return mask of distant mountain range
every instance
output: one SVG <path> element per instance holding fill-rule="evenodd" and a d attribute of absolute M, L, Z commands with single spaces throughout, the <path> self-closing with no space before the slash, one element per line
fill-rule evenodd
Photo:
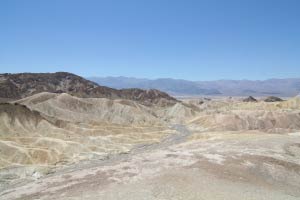
<path fill-rule="evenodd" d="M 286 97 L 295 96 L 300 93 L 300 78 L 277 79 L 259 80 L 255 81 L 251 80 L 228 80 L 206 81 L 190 81 L 178 79 L 163 78 L 154 80 L 124 77 L 91 77 L 87 79 L 94 81 L 100 85 L 121 89 L 122 88 L 132 88 L 153 89 L 157 89 L 168 93 L 172 95 L 189 95 L 193 96 L 198 95 L 226 96 L 272 96 L 270 95 Z"/>

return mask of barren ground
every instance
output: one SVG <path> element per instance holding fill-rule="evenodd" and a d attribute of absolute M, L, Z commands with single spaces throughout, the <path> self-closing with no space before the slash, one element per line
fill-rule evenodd
<path fill-rule="evenodd" d="M 299 114 L 298 104 L 287 102 L 279 104 L 245 104 L 236 102 L 218 101 L 209 103 L 200 106 L 194 103 L 199 110 L 194 114 L 187 109 L 182 112 L 183 105 L 175 105 L 171 110 L 157 111 L 157 117 L 167 119 L 167 125 L 153 126 L 106 125 L 101 126 L 84 124 L 79 126 L 75 123 L 65 128 L 68 132 L 60 132 L 60 140 L 65 141 L 64 135 L 75 130 L 81 130 L 80 134 L 88 133 L 95 138 L 89 138 L 71 136 L 69 140 L 86 146 L 107 147 L 105 150 L 88 148 L 80 153 L 85 152 L 84 159 L 79 159 L 77 153 L 67 158 L 73 158 L 73 162 L 57 165 L 51 173 L 40 175 L 36 167 L 32 169 L 31 178 L 24 178 L 6 182 L 3 177 L 16 174 L 16 166 L 1 169 L 2 185 L 0 192 L 0 200 L 30 199 L 68 199 L 113 200 L 118 199 L 181 200 L 223 200 L 300 199 L 300 131 L 298 131 L 298 120 L 294 118 Z M 1 137 L 4 142 L 15 145 L 19 142 L 20 148 L 27 148 L 18 136 L 14 136 L 16 143 L 8 143 L 14 139 Z M 36 163 L 29 165 L 19 164 L 20 169 L 34 167 Z M 30 137 L 42 139 L 44 135 Z M 91 154 L 103 155 L 89 158 Z M 83 127 L 94 130 L 86 132 Z M 181 113 L 177 118 L 173 113 Z M 119 150 L 111 152 L 112 147 Z M 104 146 L 106 140 L 110 145 Z M 55 134 L 51 138 L 58 138 Z M 182 121 L 183 117 L 187 120 Z"/>

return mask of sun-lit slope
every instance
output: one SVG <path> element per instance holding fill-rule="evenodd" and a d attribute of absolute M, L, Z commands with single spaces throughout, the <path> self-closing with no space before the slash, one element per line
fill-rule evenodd
<path fill-rule="evenodd" d="M 108 169 L 115 164 L 120 166 L 121 174 L 117 171 L 106 174 L 109 180 L 122 180 L 123 174 L 125 184 L 143 174 L 149 177 L 160 176 L 163 170 L 170 171 L 177 169 L 184 175 L 192 161 L 197 163 L 192 166 L 216 175 L 227 175 L 230 179 L 237 177 L 250 178 L 254 181 L 263 176 L 262 180 L 277 186 L 278 179 L 285 188 L 294 187 L 291 192 L 298 190 L 298 163 L 299 145 L 291 134 L 269 134 L 276 133 L 300 132 L 300 118 L 299 99 L 294 98 L 281 102 L 243 102 L 239 99 L 229 98 L 221 98 L 209 100 L 198 100 L 179 102 L 170 106 L 144 106 L 134 101 L 124 100 L 115 100 L 73 97 L 67 94 L 41 93 L 12 103 L 0 105 L 0 190 L 19 180 L 32 179 L 54 172 L 53 176 L 62 177 L 63 185 L 76 183 L 63 178 L 67 171 L 77 170 L 80 175 L 87 176 L 81 171 L 105 162 L 106 164 L 97 166 L 101 169 Z M 90 181 L 94 174 L 78 183 L 87 190 L 91 187 Z M 100 179 L 97 175 L 94 180 L 99 186 L 96 191 L 104 186 L 99 182 L 103 178 L 102 174 Z M 139 169 L 134 175 L 127 172 L 133 170 Z M 112 163 L 125 158 L 126 162 Z M 258 170 L 263 170 L 255 174 L 251 173 Z M 196 175 L 194 171 L 190 171 L 192 176 Z M 73 195 L 73 190 L 68 191 Z M 280 178 L 274 177 L 279 174 Z M 275 152 L 271 152 L 272 147 Z M 248 190 L 248 186 L 243 189 Z"/>
<path fill-rule="evenodd" d="M 284 101 L 272 102 L 259 101 L 257 102 L 241 102 L 237 101 L 233 103 L 231 103 L 227 101 L 225 106 L 221 107 L 218 107 L 218 109 L 222 111 L 233 110 L 260 110 L 269 111 L 286 110 L 290 110 L 299 111 L 300 109 L 300 97 L 298 96 L 291 98 Z"/>
<path fill-rule="evenodd" d="M 300 114 L 296 113 L 275 112 L 265 111 L 235 111 L 233 112 L 215 114 L 203 115 L 194 120 L 189 123 L 193 124 L 197 124 L 200 126 L 209 130 L 219 130 L 217 131 L 228 130 L 234 131 L 243 130 L 259 130 L 281 132 L 289 132 L 291 131 L 300 130 Z"/>
<path fill-rule="evenodd" d="M 140 125 L 163 125 L 159 119 L 158 120 L 151 110 L 147 107 L 130 100 L 112 100 L 104 98 L 81 98 L 75 97 L 65 93 L 61 94 L 45 93 L 41 93 L 18 101 L 16 102 L 26 105 L 32 109 L 40 112 L 46 115 L 58 118 L 63 120 L 75 122 L 105 122 L 109 123 L 129 125 L 129 124 Z"/>
<path fill-rule="evenodd" d="M 54 123 L 57 121 L 50 118 L 47 119 L 41 115 L 42 114 L 36 111 L 33 111 L 26 106 L 25 105 L 15 104 L 3 103 L 1 104 L 0 105 L 0 136 L 23 136 L 28 134 L 31 135 L 36 134 L 37 130 L 41 128 L 41 125 L 49 127 L 53 125 L 50 123 Z"/>
<path fill-rule="evenodd" d="M 31 138 L 36 138 L 47 135 L 47 133 L 56 132 L 55 127 L 52 123 L 56 123 L 50 121 L 45 118 L 39 113 L 35 111 L 31 111 L 30 109 L 23 105 L 15 104 L 0 104 L 0 148 L 1 152 L 0 159 L 0 167 L 6 166 L 12 163 L 30 164 L 31 163 L 41 163 L 54 162 L 58 160 L 56 152 L 51 152 L 46 149 L 36 148 L 27 148 L 22 145 L 20 145 L 14 140 L 19 137 L 20 143 L 26 143 L 31 144 L 37 141 L 30 139 Z M 51 133 L 47 136 L 51 138 Z M 29 140 L 24 139 L 29 137 Z M 20 138 L 24 138 L 23 140 Z"/>
<path fill-rule="evenodd" d="M 195 138 L 200 138 L 204 140 L 210 140 L 214 138 L 221 138 L 231 132 L 237 135 L 245 135 L 245 133 L 276 133 L 299 132 L 300 128 L 300 113 L 298 97 L 281 102 L 245 102 L 235 99 L 227 98 L 222 99 L 186 101 L 167 106 L 146 106 L 130 100 L 113 100 L 102 98 L 78 98 L 67 94 L 45 93 L 40 93 L 12 103 L 0 104 L 0 179 L 4 182 L 26 177 L 35 177 L 36 173 L 45 174 L 50 170 L 81 162 L 89 162 L 102 160 L 118 154 L 127 153 L 140 146 L 161 142 L 165 138 L 176 133 L 168 127 L 174 124 L 185 124 Z"/>
<path fill-rule="evenodd" d="M 285 109 L 283 108 L 288 109 L 295 109 L 300 110 L 300 96 L 297 96 L 295 97 L 283 102 L 280 102 L 278 105 L 279 107 Z"/>
<path fill-rule="evenodd" d="M 97 160 L 105 159 L 110 156 L 122 153 L 126 153 L 138 146 L 160 142 L 164 138 L 175 132 L 169 129 L 167 123 L 156 114 L 158 110 L 171 108 L 172 106 L 161 107 L 159 106 L 148 107 L 131 100 L 113 100 L 102 98 L 79 98 L 66 94 L 48 93 L 44 92 L 28 97 L 12 103 L 0 104 L 0 177 L 3 183 L 10 182 L 10 176 L 14 180 L 36 176 L 35 172 L 41 174 L 48 173 L 49 169 L 66 166 L 86 160 Z"/>
<path fill-rule="evenodd" d="M 199 129 L 207 130 L 226 131 L 253 130 L 264 130 L 262 131 L 281 133 L 300 130 L 300 103 L 299 96 L 286 101 L 280 102 L 273 102 L 269 103 L 265 102 L 253 102 L 225 101 L 215 101 L 207 102 L 200 106 L 201 112 L 193 119 L 189 123 L 192 127 L 196 127 Z"/>
<path fill-rule="evenodd" d="M 82 160 L 103 159 L 110 155 L 129 151 L 137 145 L 159 142 L 163 138 L 172 133 L 166 126 L 162 126 L 154 116 L 143 110 L 144 106 L 138 105 L 134 102 L 122 100 L 92 99 L 85 99 L 86 101 L 63 94 L 58 94 L 42 93 L 31 98 L 27 98 L 17 103 L 10 103 L 0 104 L 0 168 L 4 169 L 15 165 L 31 167 L 44 166 L 44 167 L 65 165 Z M 0 170 L 0 175 L 4 172 Z"/>
<path fill-rule="evenodd" d="M 155 110 L 156 115 L 162 120 L 166 122 L 175 124 L 180 123 L 185 123 L 190 120 L 197 116 L 197 114 L 199 114 L 200 109 L 196 105 L 189 103 L 185 103 L 179 102 L 174 105 L 163 108 L 159 108 Z"/>

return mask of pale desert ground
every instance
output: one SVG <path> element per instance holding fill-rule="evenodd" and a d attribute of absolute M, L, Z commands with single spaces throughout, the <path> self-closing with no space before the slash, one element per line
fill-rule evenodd
<path fill-rule="evenodd" d="M 118 100 L 78 98 L 65 94 L 42 93 L 8 104 L 1 104 L 0 123 L 0 200 L 21 199 L 74 199 L 107 200 L 111 199 L 188 200 L 215 200 L 300 199 L 300 97 L 294 97 L 282 102 L 267 103 L 262 101 L 256 102 L 242 102 L 240 98 L 194 99 L 186 99 L 172 106 L 144 106 L 136 102 L 127 100 Z"/>

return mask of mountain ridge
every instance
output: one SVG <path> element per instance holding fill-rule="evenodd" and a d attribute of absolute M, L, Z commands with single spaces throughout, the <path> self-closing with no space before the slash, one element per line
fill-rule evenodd
<path fill-rule="evenodd" d="M 289 97 L 298 95 L 300 92 L 300 78 L 275 78 L 264 80 L 227 80 L 205 81 L 191 81 L 180 79 L 165 78 L 155 79 L 151 79 L 123 77 L 92 77 L 87 78 L 102 85 L 111 86 L 118 88 L 137 87 L 145 89 L 155 88 L 173 95 L 200 95 L 223 96 L 265 96 L 276 95 L 284 97 Z"/>
<path fill-rule="evenodd" d="M 16 100 L 19 99 L 43 92 L 60 93 L 67 93 L 74 96 L 86 98 L 98 98 L 121 99 L 125 99 L 137 101 L 147 105 L 156 104 L 166 105 L 178 102 L 177 100 L 166 93 L 158 90 L 145 90 L 134 88 L 120 90 L 104 86 L 101 86 L 96 83 L 74 74 L 66 72 L 58 72 L 54 73 L 36 73 L 0 74 L 0 98 Z"/>

